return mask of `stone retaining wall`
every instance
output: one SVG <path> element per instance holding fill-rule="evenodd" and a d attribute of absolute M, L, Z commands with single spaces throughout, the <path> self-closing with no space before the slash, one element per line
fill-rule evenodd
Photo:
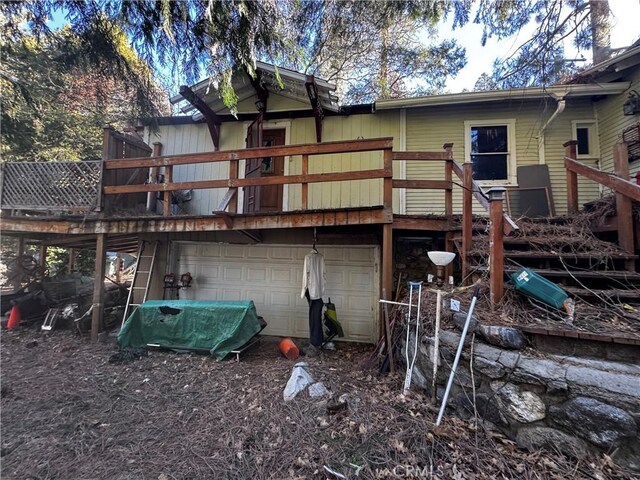
<path fill-rule="evenodd" d="M 498 428 L 524 448 L 534 449 L 543 448 L 559 450 L 568 455 L 580 457 L 596 451 L 604 451 L 610 454 L 619 464 L 640 472 L 640 369 L 639 365 L 555 355 L 544 355 L 532 350 L 515 351 L 474 341 L 472 359 L 469 339 L 457 370 L 453 389 L 449 398 L 447 415 L 455 414 L 467 418 L 474 415 L 474 409 L 490 428 Z M 443 395 L 460 337 L 458 333 L 443 330 L 440 336 L 440 363 L 437 381 L 439 399 Z M 433 338 L 425 337 L 421 342 L 413 376 L 413 384 L 430 392 L 433 367 L 432 360 Z M 410 339 L 410 351 L 413 352 L 414 339 L 414 335 Z M 475 386 L 475 403 L 473 399 L 473 386 Z"/>

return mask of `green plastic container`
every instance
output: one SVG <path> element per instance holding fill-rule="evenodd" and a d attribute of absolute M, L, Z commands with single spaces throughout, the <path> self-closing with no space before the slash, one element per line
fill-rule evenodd
<path fill-rule="evenodd" d="M 510 275 L 516 290 L 540 301 L 548 305 L 558 309 L 562 308 L 564 301 L 568 298 L 568 294 L 562 289 L 555 284 L 527 268 L 523 268 Z"/>

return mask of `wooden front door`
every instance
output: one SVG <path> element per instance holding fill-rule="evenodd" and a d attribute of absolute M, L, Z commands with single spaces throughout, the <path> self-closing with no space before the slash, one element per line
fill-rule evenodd
<path fill-rule="evenodd" d="M 281 211 L 283 204 L 283 185 L 274 185 L 272 186 L 261 186 L 245 187 L 244 192 L 244 213 L 251 213 Z M 284 175 L 284 157 L 270 157 L 251 159 L 246 159 L 245 178 L 254 178 Z M 254 133 L 247 137 L 247 146 L 281 146 L 285 144 L 285 129 L 271 129 L 260 131 L 261 135 Z"/>

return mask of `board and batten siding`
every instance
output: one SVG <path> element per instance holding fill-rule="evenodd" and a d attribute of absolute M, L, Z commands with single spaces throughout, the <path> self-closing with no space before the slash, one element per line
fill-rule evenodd
<path fill-rule="evenodd" d="M 633 90 L 640 93 L 640 67 L 636 67 L 632 73 L 626 80 L 631 82 L 630 88 L 619 95 L 605 98 L 595 104 L 598 123 L 598 129 L 602 162 L 602 170 L 613 172 L 613 150 L 616 143 L 622 142 L 622 131 L 629 126 L 634 125 L 640 122 L 640 115 L 631 115 L 627 116 L 623 115 L 623 104 L 627 101 L 629 93 Z M 635 160 L 629 164 L 631 176 L 634 176 L 636 172 L 640 171 L 640 160 Z"/>
<path fill-rule="evenodd" d="M 382 204 L 382 179 L 373 179 L 309 184 L 309 209 L 321 209 L 376 206 Z M 326 117 L 323 122 L 323 142 L 386 137 L 393 137 L 396 150 L 400 136 L 399 112 L 385 112 L 377 114 L 352 115 L 347 117 L 337 116 Z M 149 143 L 158 141 L 163 144 L 163 155 L 214 151 L 207 125 L 201 123 L 184 125 L 162 126 L 158 132 L 149 134 Z M 309 173 L 322 173 L 383 168 L 383 155 L 381 151 L 309 156 Z M 316 143 L 315 121 L 312 117 L 264 122 L 264 129 L 285 128 L 289 145 Z M 216 162 L 191 165 L 175 166 L 173 174 L 174 182 L 228 178 L 229 162 Z M 186 207 L 187 213 L 195 215 L 209 215 L 216 209 L 227 189 L 210 189 L 206 190 L 194 190 L 192 200 Z M 220 136 L 220 150 L 245 149 L 247 122 L 227 123 L 222 124 Z M 297 210 L 301 208 L 301 187 L 298 183 L 285 186 L 285 210 Z M 285 175 L 300 174 L 302 169 L 302 156 L 298 155 L 285 158 Z M 394 211 L 399 210 L 399 193 L 394 191 Z M 244 161 L 240 161 L 239 176 L 244 177 Z M 394 175 L 399 176 L 400 165 L 394 165 Z"/>
<path fill-rule="evenodd" d="M 523 102 L 503 102 L 407 109 L 406 119 L 406 139 L 407 151 L 440 151 L 444 143 L 454 143 L 453 152 L 455 161 L 462 163 L 465 159 L 465 121 L 485 121 L 515 119 L 515 150 L 517 166 L 540 164 L 538 137 L 541 128 L 556 110 L 556 102 L 540 100 Z M 549 126 L 544 137 L 545 161 L 549 168 L 556 213 L 566 213 L 566 176 L 564 166 L 564 149 L 561 145 L 571 138 L 572 120 L 582 120 L 595 117 L 589 100 L 569 99 L 563 114 L 557 117 Z M 445 213 L 444 192 L 433 190 L 408 190 L 406 196 L 406 210 L 408 214 L 441 214 Z M 406 175 L 408 179 L 444 179 L 444 162 L 407 162 Z M 593 182 L 580 180 L 580 201 L 589 201 L 599 194 L 597 187 Z M 461 213 L 462 201 L 462 189 L 454 184 L 453 198 L 454 212 Z M 483 214 L 484 210 L 474 200 L 474 213 Z M 590 159 L 584 163 L 595 166 L 598 161 Z M 460 182 L 454 173 L 454 182 Z"/>

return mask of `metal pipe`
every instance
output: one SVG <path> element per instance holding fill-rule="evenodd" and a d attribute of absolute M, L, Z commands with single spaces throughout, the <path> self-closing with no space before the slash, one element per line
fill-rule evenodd
<path fill-rule="evenodd" d="M 479 287 L 476 286 L 470 307 L 467 316 L 456 354 L 449 378 L 439 413 L 436 422 L 436 426 L 440 425 L 445 409 L 452 385 L 459 360 L 460 359 L 466 336 L 470 322 L 476 303 L 479 291 Z"/>
<path fill-rule="evenodd" d="M 407 324 L 407 333 L 406 350 L 405 354 L 407 363 L 407 370 L 403 392 L 404 395 L 408 394 L 411 382 L 412 373 L 415 363 L 417 357 L 418 345 L 419 340 L 418 335 L 420 322 L 421 304 L 421 300 L 422 282 L 410 282 L 410 303 L 412 302 L 413 292 L 413 287 L 417 285 L 418 287 L 417 316 L 416 314 L 416 328 L 413 357 L 410 366 L 409 363 L 409 357 L 408 355 L 410 319 L 411 307 L 409 310 L 409 320 Z"/>
<path fill-rule="evenodd" d="M 436 392 L 436 381 L 438 369 L 439 353 L 439 332 L 440 328 L 442 296 L 442 292 L 439 288 L 436 293 L 437 297 L 436 316 L 434 332 L 434 350 L 432 359 L 433 365 L 432 392 L 432 401 L 435 405 L 437 399 Z"/>

